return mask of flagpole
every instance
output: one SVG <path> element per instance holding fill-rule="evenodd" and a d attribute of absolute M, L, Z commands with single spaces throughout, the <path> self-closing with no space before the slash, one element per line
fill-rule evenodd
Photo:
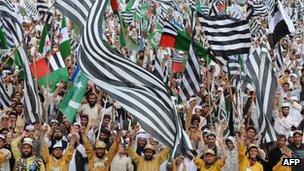
<path fill-rule="evenodd" d="M 1 71 L 9 60 L 14 55 L 17 50 L 24 42 L 28 36 L 32 33 L 35 28 L 39 23 L 39 22 L 43 20 L 43 17 L 40 17 L 39 19 L 30 30 L 26 35 L 20 42 L 17 46 L 14 47 L 12 52 L 10 56 L 8 56 L 6 60 L 4 62 L 0 68 L 0 72 Z M 47 12 L 49 12 L 52 7 L 54 7 L 55 3 L 53 3 L 50 7 Z"/>

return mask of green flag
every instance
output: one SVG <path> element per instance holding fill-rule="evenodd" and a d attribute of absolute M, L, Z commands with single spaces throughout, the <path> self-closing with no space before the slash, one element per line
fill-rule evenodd
<path fill-rule="evenodd" d="M 0 49 L 3 53 L 4 54 L 0 53 L 0 59 L 2 59 L 3 63 L 4 62 L 7 60 L 8 60 L 6 64 L 7 66 L 11 66 L 13 64 L 13 60 L 12 58 L 8 59 L 7 58 L 7 56 L 3 56 L 3 58 L 1 55 L 4 55 L 8 49 L 9 49 L 7 40 L 5 35 L 2 29 L 0 27 Z"/>
<path fill-rule="evenodd" d="M 128 33 L 126 25 L 123 20 L 120 16 L 121 15 L 118 15 L 120 23 L 120 35 L 119 40 L 122 47 L 126 46 L 131 50 L 135 51 L 139 51 L 140 50 L 140 46 L 139 46 L 138 42 L 128 35 Z"/>
<path fill-rule="evenodd" d="M 71 48 L 70 41 L 68 33 L 68 29 L 66 24 L 66 20 L 63 16 L 62 23 L 60 31 L 59 46 L 59 48 L 61 55 L 63 58 L 64 59 L 70 56 L 71 54 Z"/>
<path fill-rule="evenodd" d="M 50 26 L 49 24 L 45 24 L 42 32 L 39 44 L 38 51 L 40 53 L 44 55 L 48 53 L 47 52 L 51 49 L 51 42 L 49 34 L 50 30 Z"/>
<path fill-rule="evenodd" d="M 79 108 L 81 104 L 81 102 L 85 94 L 88 80 L 85 75 L 81 72 L 80 72 L 74 83 L 73 83 L 67 91 L 66 95 L 64 96 L 59 105 L 59 108 L 60 110 L 66 117 L 71 123 L 73 123 L 75 119 L 76 113 Z"/>

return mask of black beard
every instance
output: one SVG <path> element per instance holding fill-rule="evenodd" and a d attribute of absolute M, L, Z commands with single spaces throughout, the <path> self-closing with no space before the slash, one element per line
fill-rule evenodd
<path fill-rule="evenodd" d="M 32 156 L 31 154 L 22 154 L 22 158 L 28 158 Z"/>
<path fill-rule="evenodd" d="M 54 139 L 58 141 L 62 140 L 62 136 L 60 137 L 54 137 Z"/>
<path fill-rule="evenodd" d="M 148 159 L 145 155 L 145 160 L 150 161 L 154 158 L 153 157 L 149 158 Z"/>
<path fill-rule="evenodd" d="M 89 105 L 92 109 L 95 105 L 95 102 L 94 104 L 90 103 L 89 104 Z"/>

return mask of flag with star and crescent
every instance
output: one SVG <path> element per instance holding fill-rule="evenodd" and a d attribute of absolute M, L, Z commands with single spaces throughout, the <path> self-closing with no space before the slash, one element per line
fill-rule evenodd
<path fill-rule="evenodd" d="M 86 76 L 80 71 L 79 72 L 75 80 L 67 91 L 67 92 L 61 101 L 59 105 L 59 109 L 70 122 L 71 123 L 73 123 L 75 119 L 77 111 L 79 108 L 81 104 L 81 102 L 85 94 L 88 80 Z"/>
<path fill-rule="evenodd" d="M 64 59 L 70 56 L 71 54 L 71 48 L 69 36 L 68 31 L 66 20 L 65 16 L 64 18 L 63 16 L 60 32 L 59 45 L 59 49 L 61 54 L 63 58 Z"/>

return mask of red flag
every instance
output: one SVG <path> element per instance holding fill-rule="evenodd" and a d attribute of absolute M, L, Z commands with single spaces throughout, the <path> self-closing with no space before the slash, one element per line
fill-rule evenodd
<path fill-rule="evenodd" d="M 119 9 L 119 5 L 117 1 L 118 0 L 110 0 L 111 5 L 112 9 L 115 14 L 118 14 Z"/>
<path fill-rule="evenodd" d="M 30 69 L 33 75 L 36 79 L 39 79 L 49 74 L 50 72 L 47 59 L 45 58 L 43 58 L 39 60 L 34 64 L 31 64 L 30 67 Z"/>

